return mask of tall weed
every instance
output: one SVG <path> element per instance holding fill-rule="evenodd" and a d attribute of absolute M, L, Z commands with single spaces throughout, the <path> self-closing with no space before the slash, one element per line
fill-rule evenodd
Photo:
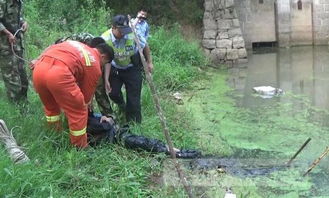
<path fill-rule="evenodd" d="M 4 84 L 0 82 L 0 118 L 5 120 L 9 128 L 14 128 L 13 133 L 18 142 L 24 149 L 31 160 L 30 164 L 20 165 L 13 165 L 2 146 L 0 150 L 0 195 L 6 197 L 109 197 L 113 196 L 122 197 L 159 197 L 163 195 L 176 197 L 183 194 L 181 190 L 166 190 L 165 188 L 160 191 L 151 189 L 149 178 L 152 174 L 161 172 L 161 165 L 152 165 L 154 161 L 160 161 L 165 158 L 162 154 L 156 155 L 128 150 L 118 145 L 105 145 L 80 151 L 70 146 L 69 141 L 69 136 L 67 128 L 61 133 L 56 133 L 46 128 L 41 102 L 31 85 L 29 91 L 29 105 L 23 109 L 14 105 L 6 99 Z M 177 28 L 170 30 L 160 27 L 154 29 L 150 41 L 155 66 L 154 79 L 160 94 L 162 106 L 168 121 L 176 147 L 192 147 L 196 146 L 194 134 L 189 131 L 189 114 L 183 111 L 177 111 L 177 104 L 170 98 L 171 92 L 189 87 L 189 83 L 198 76 L 197 67 L 205 64 L 205 59 L 196 43 L 189 43 L 183 39 Z M 25 0 L 25 17 L 30 26 L 25 38 L 27 60 L 38 57 L 41 51 L 54 42 L 58 38 L 82 31 L 98 35 L 108 28 L 108 16 L 113 12 L 105 6 L 104 1 L 94 1 L 90 0 L 82 1 L 75 0 L 71 1 L 58 0 L 54 1 L 44 0 Z M 142 92 L 143 111 L 143 125 L 132 128 L 133 132 L 147 136 L 164 140 L 160 123 L 156 116 L 150 91 L 145 85 Z"/>
<path fill-rule="evenodd" d="M 179 31 L 179 26 L 177 25 L 171 29 L 167 29 L 164 27 L 159 27 L 155 29 L 151 37 L 149 42 L 152 49 L 153 59 L 154 59 L 155 71 L 154 78 L 160 88 L 170 90 L 176 90 L 180 88 L 185 88 L 189 86 L 189 82 L 193 81 L 197 74 L 197 67 L 202 66 L 207 64 L 207 60 L 202 51 L 196 42 L 189 42 L 185 40 Z"/>

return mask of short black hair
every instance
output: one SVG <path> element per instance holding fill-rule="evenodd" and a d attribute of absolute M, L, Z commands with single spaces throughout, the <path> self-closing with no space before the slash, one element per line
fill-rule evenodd
<path fill-rule="evenodd" d="M 111 62 L 114 58 L 114 51 L 112 47 L 105 43 L 101 43 L 99 44 L 94 48 L 97 48 L 101 54 L 104 54 L 109 57 L 109 58 Z"/>
<path fill-rule="evenodd" d="M 148 13 L 148 10 L 145 8 L 140 8 L 138 12 L 142 12 L 141 11 Z"/>
<path fill-rule="evenodd" d="M 104 39 L 101 37 L 96 37 L 92 39 L 90 43 L 90 47 L 94 48 L 98 45 L 102 43 L 106 43 Z"/>

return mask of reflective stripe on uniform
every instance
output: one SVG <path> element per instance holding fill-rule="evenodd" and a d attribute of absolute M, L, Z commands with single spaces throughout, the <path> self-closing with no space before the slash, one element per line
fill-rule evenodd
<path fill-rule="evenodd" d="M 47 122 L 56 122 L 60 120 L 60 115 L 55 115 L 57 116 L 46 116 Z"/>
<path fill-rule="evenodd" d="M 134 38 L 133 33 L 128 33 L 130 34 L 126 35 L 122 39 L 126 40 L 125 41 L 124 45 L 120 45 L 118 46 L 113 43 L 112 38 L 112 37 L 116 38 L 112 35 L 112 29 L 109 29 L 100 36 L 105 40 L 107 44 L 113 48 L 114 52 L 114 58 L 115 66 L 117 66 L 120 68 L 128 68 L 131 63 L 131 55 L 132 57 L 135 53 L 135 49 Z M 116 39 L 119 40 L 121 39 Z"/>
<path fill-rule="evenodd" d="M 86 66 L 91 66 L 91 63 L 88 55 L 86 51 L 82 48 L 81 49 L 81 50 L 85 59 L 86 63 Z"/>
<path fill-rule="evenodd" d="M 86 66 L 91 66 L 91 62 L 90 57 L 88 53 L 79 42 L 75 41 L 69 41 L 70 44 L 75 47 L 78 48 L 78 49 L 82 54 L 84 57 Z"/>
<path fill-rule="evenodd" d="M 85 134 L 86 132 L 86 126 L 84 129 L 80 130 L 70 130 L 70 134 L 74 136 L 80 136 Z"/>

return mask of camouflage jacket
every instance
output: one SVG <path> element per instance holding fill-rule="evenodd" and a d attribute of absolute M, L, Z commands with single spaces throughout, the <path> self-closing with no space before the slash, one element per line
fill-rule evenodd
<path fill-rule="evenodd" d="M 6 29 L 12 33 L 13 34 L 20 28 L 23 23 L 23 20 L 21 16 L 22 14 L 22 1 L 20 0 L 0 0 L 0 31 L 2 31 Z M 2 44 L 8 43 L 7 40 L 7 36 L 4 34 L 0 34 L 0 49 L 7 49 L 9 45 L 4 45 Z"/>
<path fill-rule="evenodd" d="M 112 108 L 108 95 L 106 94 L 104 81 L 104 77 L 102 74 L 102 76 L 99 80 L 96 90 L 95 94 L 95 98 L 99 109 L 102 114 L 106 116 L 112 116 L 113 112 Z M 55 43 L 55 44 L 63 42 L 67 40 L 71 40 L 78 41 L 87 45 L 90 45 L 92 40 L 94 37 L 94 36 L 88 33 L 78 33 L 62 38 L 58 39 Z M 101 69 L 103 70 L 102 72 L 104 75 L 104 68 Z"/>
<path fill-rule="evenodd" d="M 55 44 L 63 42 L 69 40 L 78 41 L 85 44 L 90 46 L 91 42 L 94 37 L 92 34 L 88 33 L 76 33 L 78 34 L 73 34 L 69 36 L 62 38 L 61 38 L 56 41 L 55 40 Z"/>

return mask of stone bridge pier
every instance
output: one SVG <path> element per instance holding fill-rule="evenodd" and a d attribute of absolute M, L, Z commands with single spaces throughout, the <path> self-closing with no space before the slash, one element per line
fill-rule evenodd
<path fill-rule="evenodd" d="M 206 54 L 210 56 L 212 60 L 218 63 L 226 63 L 247 62 L 247 52 L 245 46 L 245 42 L 243 38 L 238 17 L 237 12 L 235 8 L 234 0 L 205 0 L 204 5 L 205 11 L 203 21 L 204 28 L 203 39 L 202 44 L 205 50 Z"/>
<path fill-rule="evenodd" d="M 329 37 L 329 0 L 204 0 L 203 37 L 202 44 L 206 52 L 215 62 L 222 63 L 238 63 L 247 61 L 247 53 L 246 49 L 252 49 L 258 47 L 288 47 L 304 45 L 328 45 Z"/>

